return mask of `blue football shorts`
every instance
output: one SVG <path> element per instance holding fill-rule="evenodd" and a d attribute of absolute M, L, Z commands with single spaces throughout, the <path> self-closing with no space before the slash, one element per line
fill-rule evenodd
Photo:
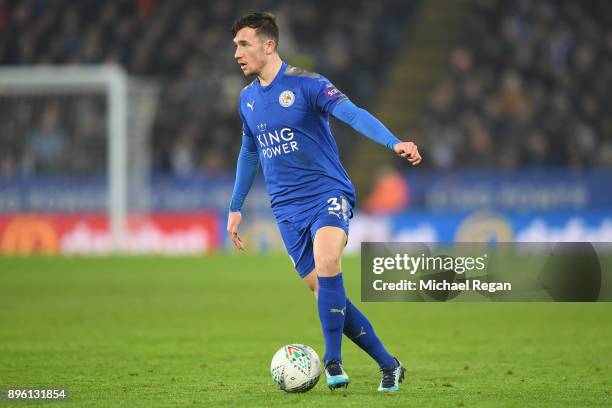
<path fill-rule="evenodd" d="M 316 232 L 320 227 L 331 226 L 342 228 L 348 237 L 349 227 L 349 219 L 352 218 L 352 210 L 348 201 L 343 194 L 331 192 L 322 196 L 323 197 L 319 202 L 312 210 L 300 213 L 293 216 L 289 219 L 279 223 L 278 226 L 285 246 L 289 254 L 300 277 L 303 278 L 314 270 L 315 266 L 313 248 L 313 244 Z"/>

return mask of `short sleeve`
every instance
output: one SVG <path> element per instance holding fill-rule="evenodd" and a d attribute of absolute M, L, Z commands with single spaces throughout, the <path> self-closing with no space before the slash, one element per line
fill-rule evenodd
<path fill-rule="evenodd" d="M 321 76 L 309 82 L 308 87 L 309 87 L 308 92 L 313 107 L 315 107 L 323 113 L 330 113 L 336 105 L 340 102 L 348 99 L 349 98 L 338 89 L 326 78 Z"/>

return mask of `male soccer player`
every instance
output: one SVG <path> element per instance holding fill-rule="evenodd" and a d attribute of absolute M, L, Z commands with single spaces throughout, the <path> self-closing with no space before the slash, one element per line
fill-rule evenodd
<path fill-rule="evenodd" d="M 257 12 L 245 15 L 235 22 L 232 29 L 236 60 L 245 75 L 257 77 L 240 93 L 239 110 L 243 125 L 242 144 L 237 163 L 237 174 L 229 212 L 227 229 L 236 247 L 243 251 L 244 245 L 237 232 L 241 223 L 241 208 L 261 162 L 271 201 L 272 209 L 285 245 L 298 273 L 317 298 L 318 311 L 325 343 L 324 361 L 328 388 L 348 387 L 349 379 L 342 366 L 341 345 L 343 333 L 371 356 L 381 367 L 380 391 L 397 391 L 405 370 L 401 363 L 387 351 L 375 333 L 369 321 L 346 296 L 341 271 L 341 256 L 348 237 L 349 224 L 355 200 L 355 190 L 339 159 L 337 146 L 330 130 L 329 121 L 330 114 L 376 142 L 384 145 L 416 166 L 422 159 L 415 144 L 401 141 L 389 132 L 383 124 L 366 111 L 357 107 L 324 77 L 284 63 L 277 52 L 279 33 L 273 14 Z"/>

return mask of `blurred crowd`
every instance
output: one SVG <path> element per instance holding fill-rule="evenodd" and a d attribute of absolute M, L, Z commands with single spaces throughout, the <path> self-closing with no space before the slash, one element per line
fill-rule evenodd
<path fill-rule="evenodd" d="M 105 99 L 103 95 L 53 96 L 47 97 L 31 96 L 1 95 L 0 103 L 0 176 L 10 177 L 18 175 L 23 176 L 63 174 L 83 175 L 88 174 L 104 174 L 106 167 L 107 150 L 105 110 Z"/>
<path fill-rule="evenodd" d="M 241 89 L 247 82 L 234 62 L 230 28 L 236 17 L 252 10 L 271 10 L 277 15 L 281 31 L 279 50 L 286 61 L 324 74 L 362 107 L 375 102 L 379 85 L 387 70 L 416 3 L 399 0 L 360 1 L 198 0 L 79 0 L 32 0 L 14 1 L 0 0 L 0 65 L 83 64 L 119 63 L 132 75 L 153 79 L 159 84 L 160 98 L 151 139 L 153 171 L 163 174 L 188 175 L 196 172 L 221 173 L 233 170 L 240 139 L 236 100 Z M 449 57 L 449 74 L 435 86 L 422 117 L 417 139 L 427 155 L 424 165 L 445 169 L 474 166 L 483 167 L 567 166 L 572 167 L 612 166 L 612 118 L 610 114 L 612 74 L 612 3 L 607 0 L 576 1 L 572 0 L 476 0 L 464 26 L 463 39 Z M 0 94 L 0 175 L 41 174 L 66 171 L 87 173 L 103 171 L 105 164 L 105 103 L 99 98 L 30 99 L 16 105 Z M 336 130 L 342 153 L 351 146 L 343 137 L 346 129 Z"/>
<path fill-rule="evenodd" d="M 535 166 L 564 166 L 575 168 L 598 166 L 612 166 L 612 92 L 612 2 L 605 0 L 576 1 L 572 0 L 481 0 L 476 2 L 465 25 L 464 43 L 450 54 L 450 73 L 437 86 L 422 117 L 420 132 L 421 144 L 430 152 L 427 162 L 435 168 L 480 167 L 500 167 L 510 169 Z"/>
<path fill-rule="evenodd" d="M 270 10 L 276 14 L 281 32 L 279 50 L 286 61 L 324 74 L 353 99 L 366 107 L 377 91 L 376 85 L 402 32 L 405 15 L 414 6 L 401 0 L 349 1 L 213 0 L 209 1 L 185 0 L 78 0 L 36 0 L 10 1 L 0 0 L 0 65 L 83 64 L 119 63 L 132 75 L 155 79 L 160 86 L 160 99 L 152 136 L 153 167 L 158 173 L 184 175 L 199 171 L 210 173 L 232 171 L 241 138 L 236 103 L 239 92 L 248 83 L 234 61 L 230 26 L 239 15 L 254 10 Z M 13 123 L 15 113 L 9 108 L 0 111 L 0 118 L 5 125 L 0 133 L 0 171 L 5 175 L 19 173 L 34 174 L 83 169 L 89 171 L 103 168 L 104 122 L 79 124 L 82 120 L 60 121 L 66 115 L 83 114 L 68 102 L 52 101 L 23 102 L 18 109 L 25 118 L 22 126 Z M 98 138 L 98 150 L 80 152 L 86 156 L 84 168 L 70 164 L 82 134 L 82 126 L 93 126 L 87 140 Z M 4 99 L 0 105 L 9 106 Z M 96 116 L 105 114 L 99 109 Z"/>

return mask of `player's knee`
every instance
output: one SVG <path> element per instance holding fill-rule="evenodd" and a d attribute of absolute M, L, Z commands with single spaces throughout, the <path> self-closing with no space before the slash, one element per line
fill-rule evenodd
<path fill-rule="evenodd" d="M 337 275 L 340 271 L 340 256 L 332 254 L 321 254 L 315 257 L 315 264 L 317 272 L 320 276 L 332 276 Z"/>

